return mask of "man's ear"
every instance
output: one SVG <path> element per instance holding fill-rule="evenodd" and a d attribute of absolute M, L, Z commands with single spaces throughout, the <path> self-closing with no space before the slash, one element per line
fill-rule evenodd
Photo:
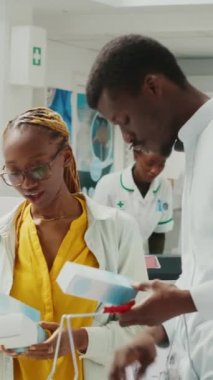
<path fill-rule="evenodd" d="M 144 79 L 142 85 L 142 89 L 141 89 L 144 94 L 152 96 L 161 96 L 162 94 L 162 76 L 157 74 L 147 74 Z"/>

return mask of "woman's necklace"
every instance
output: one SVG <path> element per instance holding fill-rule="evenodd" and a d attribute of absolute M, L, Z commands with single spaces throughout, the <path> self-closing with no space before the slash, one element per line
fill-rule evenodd
<path fill-rule="evenodd" d="M 39 221 L 40 222 L 52 222 L 57 220 L 68 219 L 71 217 L 68 215 L 63 215 L 56 217 L 50 217 L 52 218 L 45 217 L 41 215 L 40 215 L 38 216 L 37 216 L 34 218 L 33 219 L 35 223 Z"/>
<path fill-rule="evenodd" d="M 59 220 L 69 219 L 73 219 L 75 218 L 69 215 L 62 215 L 54 217 L 46 217 L 42 215 L 37 215 L 33 217 L 32 213 L 32 209 L 31 212 L 31 214 L 32 218 L 35 223 L 35 224 L 40 222 L 51 222 Z"/>
<path fill-rule="evenodd" d="M 57 217 L 47 218 L 42 216 L 36 217 L 41 220 L 39 221 L 50 222 L 58 220 L 67 219 L 71 217 L 67 215 L 65 216 L 66 215 L 62 215 Z"/>

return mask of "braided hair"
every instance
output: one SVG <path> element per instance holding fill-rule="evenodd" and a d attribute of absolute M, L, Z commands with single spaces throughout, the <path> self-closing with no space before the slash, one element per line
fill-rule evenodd
<path fill-rule="evenodd" d="M 3 135 L 4 139 L 9 130 L 19 128 L 28 128 L 31 126 L 44 130 L 47 132 L 51 139 L 59 141 L 62 146 L 65 145 L 69 146 L 71 153 L 71 159 L 69 165 L 65 167 L 64 172 L 64 179 L 68 189 L 71 193 L 75 193 L 80 191 L 80 184 L 79 177 L 77 172 L 76 163 L 71 147 L 69 143 L 69 132 L 65 122 L 60 115 L 56 112 L 48 108 L 44 107 L 39 107 L 32 109 L 28 110 L 21 114 L 16 117 L 8 123 L 5 129 Z"/>

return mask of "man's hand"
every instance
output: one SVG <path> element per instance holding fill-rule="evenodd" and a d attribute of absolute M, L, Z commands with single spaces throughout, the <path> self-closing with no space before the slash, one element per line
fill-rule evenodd
<path fill-rule="evenodd" d="M 109 377 L 110 380 L 126 380 L 125 370 L 127 366 L 131 365 L 135 362 L 140 365 L 137 372 L 136 379 L 139 379 L 146 370 L 149 365 L 153 362 L 156 356 L 156 352 L 155 341 L 151 334 L 144 331 L 139 338 L 135 339 L 133 342 L 126 346 L 122 349 L 118 350 L 115 354 L 114 359 Z"/>
<path fill-rule="evenodd" d="M 155 280 L 135 286 L 138 291 L 147 291 L 151 293 L 140 303 L 132 307 L 130 311 L 120 315 L 119 316 L 120 325 L 124 327 L 125 326 L 142 324 L 151 326 L 158 325 L 162 323 L 167 320 L 179 315 L 196 311 L 190 292 L 186 290 L 180 290 L 173 284 L 166 283 L 158 280 Z"/>

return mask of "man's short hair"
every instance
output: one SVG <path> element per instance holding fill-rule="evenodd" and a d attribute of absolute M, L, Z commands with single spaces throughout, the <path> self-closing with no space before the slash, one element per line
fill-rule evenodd
<path fill-rule="evenodd" d="M 186 87 L 187 80 L 184 74 L 180 68 L 173 54 L 164 46 L 157 41 L 150 38 L 134 34 L 130 34 L 113 39 L 104 46 L 98 55 L 92 67 L 86 87 L 86 91 L 88 103 L 91 108 L 96 108 L 101 95 L 104 89 L 107 89 L 112 96 L 122 91 L 126 91 L 133 95 L 137 95 L 140 89 L 142 82 L 146 74 L 162 74 L 177 85 L 182 88 Z"/>

